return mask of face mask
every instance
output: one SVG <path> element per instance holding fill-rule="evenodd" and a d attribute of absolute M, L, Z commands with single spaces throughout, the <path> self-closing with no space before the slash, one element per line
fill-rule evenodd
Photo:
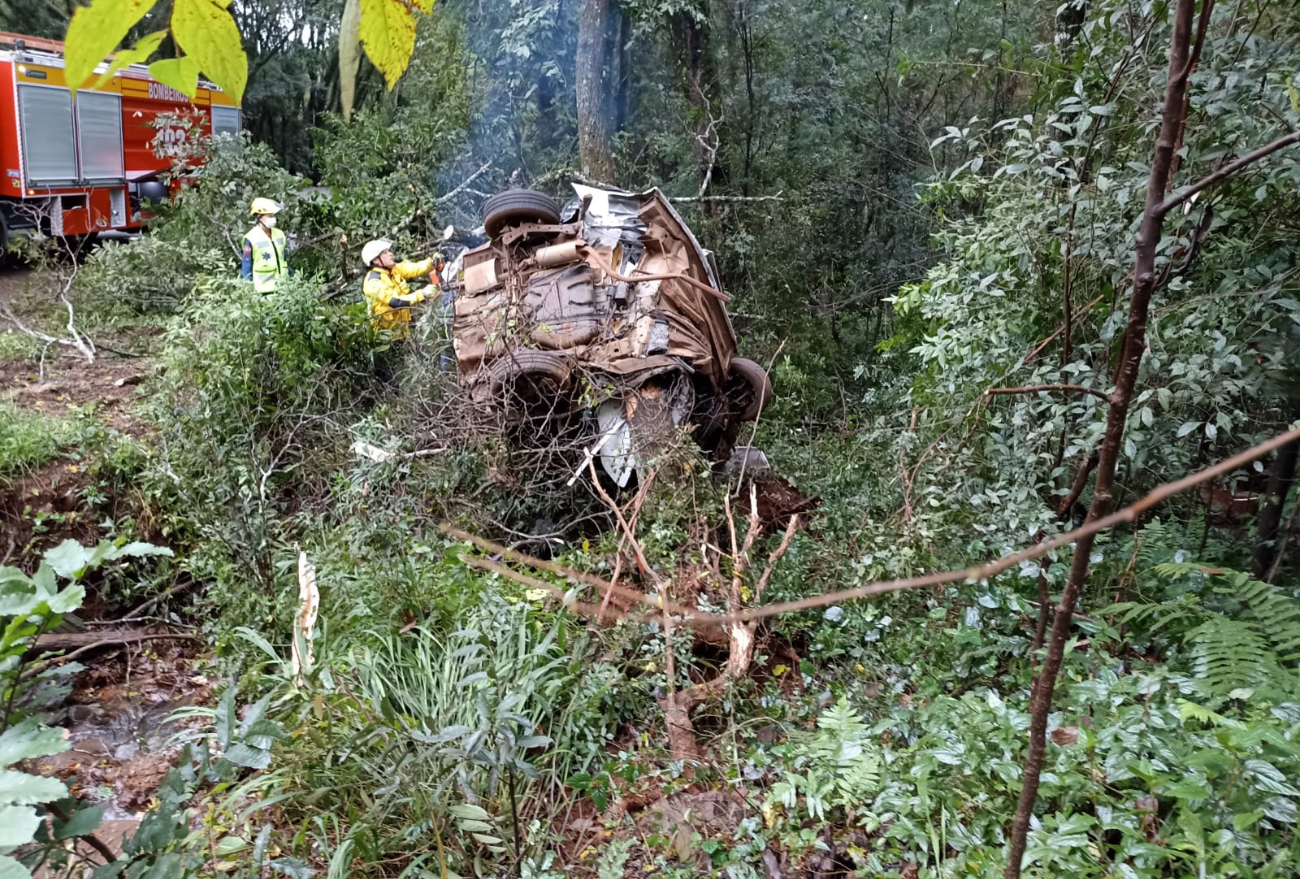
<path fill-rule="evenodd" d="M 267 215 L 262 218 L 263 225 L 267 228 L 274 228 L 276 225 L 276 217 L 273 215 Z"/>

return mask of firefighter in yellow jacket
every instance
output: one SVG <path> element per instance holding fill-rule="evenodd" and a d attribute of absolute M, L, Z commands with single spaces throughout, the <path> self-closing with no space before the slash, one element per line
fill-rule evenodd
<path fill-rule="evenodd" d="M 411 306 L 427 299 L 424 290 L 411 291 L 408 281 L 427 275 L 434 270 L 433 259 L 427 259 L 419 262 L 397 261 L 391 250 L 392 242 L 380 239 L 368 242 L 362 249 L 362 260 L 369 268 L 362 287 L 373 327 L 388 331 L 394 339 L 404 339 L 410 336 Z"/>

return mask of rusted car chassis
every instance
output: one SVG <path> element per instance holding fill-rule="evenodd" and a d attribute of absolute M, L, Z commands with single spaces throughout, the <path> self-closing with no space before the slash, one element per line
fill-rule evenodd
<path fill-rule="evenodd" d="M 541 407 L 552 418 L 586 414 L 594 427 L 592 451 L 618 486 L 625 485 L 675 427 L 688 427 L 696 443 L 720 463 L 728 460 L 741 423 L 756 419 L 773 394 L 764 369 L 736 355 L 736 340 L 711 254 L 702 247 L 661 192 L 625 193 L 575 185 L 576 197 L 562 209 L 544 194 L 514 189 L 488 200 L 484 225 L 491 241 L 466 252 L 454 306 L 453 333 L 460 383 L 480 405 L 498 407 L 509 416 L 522 418 Z"/>

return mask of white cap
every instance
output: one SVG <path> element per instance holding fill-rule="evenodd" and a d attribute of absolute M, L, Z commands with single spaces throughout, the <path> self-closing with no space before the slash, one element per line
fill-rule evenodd
<path fill-rule="evenodd" d="M 381 254 L 385 251 L 390 250 L 392 246 L 392 242 L 385 239 L 376 239 L 368 242 L 362 248 L 361 255 L 363 263 L 368 266 Z"/>

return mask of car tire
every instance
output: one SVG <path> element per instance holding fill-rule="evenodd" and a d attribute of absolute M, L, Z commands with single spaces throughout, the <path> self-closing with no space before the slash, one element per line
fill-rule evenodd
<path fill-rule="evenodd" d="M 511 353 L 496 360 L 489 366 L 491 398 L 501 400 L 514 396 L 541 396 L 548 392 L 559 392 L 567 386 L 572 372 L 561 356 L 550 352 L 531 350 L 524 350 Z"/>
<path fill-rule="evenodd" d="M 560 210 L 554 199 L 543 193 L 531 190 L 517 189 L 500 193 L 489 198 L 484 205 L 484 229 L 490 237 L 495 238 L 509 226 L 527 222 L 538 222 L 548 224 L 560 223 Z"/>
<path fill-rule="evenodd" d="M 773 387 L 767 371 L 760 364 L 745 358 L 733 357 L 731 361 L 731 373 L 733 378 L 744 382 L 749 388 L 751 399 L 739 416 L 741 421 L 755 421 L 773 398 Z"/>

